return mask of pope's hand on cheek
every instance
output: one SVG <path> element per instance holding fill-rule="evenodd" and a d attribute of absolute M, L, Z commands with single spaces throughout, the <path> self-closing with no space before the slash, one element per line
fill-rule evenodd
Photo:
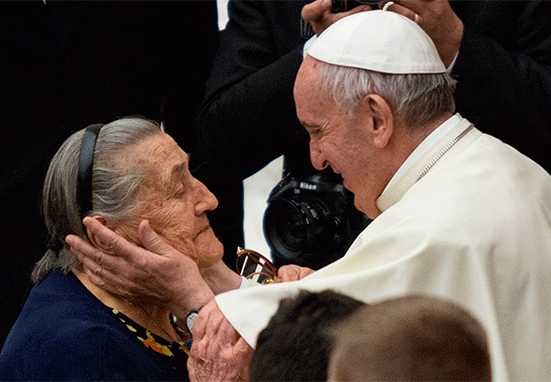
<path fill-rule="evenodd" d="M 177 318 L 184 319 L 188 311 L 203 306 L 215 296 L 201 276 L 197 264 L 164 242 L 151 228 L 147 221 L 141 221 L 138 230 L 138 236 L 143 248 L 130 243 L 93 218 L 85 218 L 84 222 L 92 241 L 103 244 L 101 250 L 94 247 L 77 236 L 69 235 L 66 239 L 72 250 L 82 263 L 84 271 L 92 282 L 137 304 L 151 303 L 160 306 L 167 306 Z"/>

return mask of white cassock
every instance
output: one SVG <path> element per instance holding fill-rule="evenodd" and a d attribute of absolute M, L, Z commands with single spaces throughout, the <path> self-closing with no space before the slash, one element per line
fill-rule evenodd
<path fill-rule="evenodd" d="M 511 147 L 471 126 L 470 122 L 456 115 L 433 132 L 412 154 L 396 174 L 378 200 L 378 206 L 383 212 L 358 237 L 343 258 L 299 281 L 243 289 L 219 295 L 216 300 L 224 315 L 249 344 L 254 347 L 258 333 L 265 327 L 277 308 L 281 298 L 294 295 L 301 289 L 316 291 L 333 289 L 369 303 L 409 293 L 421 293 L 445 298 L 466 307 L 482 322 L 489 336 L 493 377 L 495 381 L 551 380 L 551 176 L 538 165 Z"/>

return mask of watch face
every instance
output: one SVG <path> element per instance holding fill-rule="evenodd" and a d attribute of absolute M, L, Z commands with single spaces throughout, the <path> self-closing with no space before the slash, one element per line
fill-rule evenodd
<path fill-rule="evenodd" d="M 189 332 L 191 335 L 193 326 L 196 316 L 197 318 L 198 313 L 196 312 L 190 312 L 187 317 L 186 321 L 186 325 Z"/>

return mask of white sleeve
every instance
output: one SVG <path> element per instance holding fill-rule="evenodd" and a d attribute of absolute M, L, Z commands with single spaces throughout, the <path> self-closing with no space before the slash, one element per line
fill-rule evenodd
<path fill-rule="evenodd" d="M 262 285 L 252 280 L 246 278 L 242 276 L 242 282 L 239 289 L 242 289 L 252 287 L 259 286 Z"/>

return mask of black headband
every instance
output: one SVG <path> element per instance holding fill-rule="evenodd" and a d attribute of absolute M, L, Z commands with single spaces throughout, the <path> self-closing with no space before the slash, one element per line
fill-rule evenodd
<path fill-rule="evenodd" d="M 82 140 L 79 160 L 78 183 L 78 190 L 81 214 L 84 217 L 86 213 L 92 209 L 92 176 L 94 153 L 96 142 L 100 129 L 104 126 L 101 124 L 95 124 L 87 127 L 84 133 Z"/>

